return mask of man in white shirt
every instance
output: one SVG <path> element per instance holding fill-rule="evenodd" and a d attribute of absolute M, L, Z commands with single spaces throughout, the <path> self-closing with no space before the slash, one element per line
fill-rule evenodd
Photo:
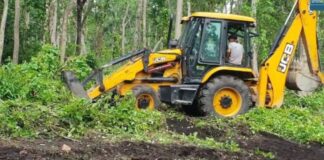
<path fill-rule="evenodd" d="M 237 36 L 233 35 L 230 35 L 228 39 L 229 41 L 227 53 L 226 58 L 229 63 L 236 65 L 242 65 L 242 61 L 244 52 L 244 47 L 239 42 L 238 44 Z"/>

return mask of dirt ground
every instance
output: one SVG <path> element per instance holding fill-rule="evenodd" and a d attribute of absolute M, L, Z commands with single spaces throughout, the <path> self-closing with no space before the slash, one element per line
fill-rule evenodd
<path fill-rule="evenodd" d="M 319 144 L 305 145 L 298 144 L 284 139 L 272 134 L 267 133 L 263 133 L 253 134 L 247 126 L 243 125 L 239 125 L 237 126 L 233 126 L 237 132 L 234 138 L 241 148 L 243 153 L 247 153 L 240 156 L 253 155 L 252 157 L 247 157 L 247 159 L 256 159 L 260 158 L 254 155 L 257 150 L 267 153 L 271 152 L 271 153 L 275 155 L 275 159 L 286 160 L 324 160 L 324 147 Z M 229 138 L 226 134 L 226 131 L 213 128 L 200 128 L 194 127 L 188 119 L 182 120 L 177 120 L 169 119 L 167 122 L 170 130 L 172 130 L 178 133 L 183 133 L 187 135 L 191 134 L 196 132 L 198 137 L 203 138 L 207 137 L 212 138 L 219 141 L 225 141 Z M 263 157 L 262 159 L 267 159 Z"/>
<path fill-rule="evenodd" d="M 240 160 L 251 159 L 251 160 L 266 159 L 265 157 L 255 154 L 257 150 L 264 152 L 270 152 L 275 155 L 275 159 L 292 160 L 319 160 L 324 159 L 324 146 L 315 144 L 307 146 L 288 141 L 274 135 L 267 133 L 252 134 L 248 127 L 243 125 L 235 126 L 238 131 L 234 139 L 239 145 L 242 151 L 238 153 L 234 153 L 220 150 L 207 149 L 191 146 L 182 146 L 178 144 L 163 145 L 140 142 L 133 142 L 127 141 L 116 143 L 111 143 L 100 140 L 91 140 L 73 141 L 64 139 L 46 140 L 0 140 L 0 159 L 6 159 L 10 160 L 21 159 L 32 160 L 37 159 L 41 160 L 64 159 L 89 159 L 100 160 L 119 159 L 146 160 L 156 159 L 160 160 L 177 159 L 194 159 L 221 160 L 236 159 Z M 226 131 L 213 128 L 198 128 L 193 126 L 190 120 L 177 120 L 167 119 L 168 130 L 178 133 L 189 135 L 196 132 L 199 138 L 204 138 L 209 137 L 221 142 L 227 140 Z M 62 149 L 65 144 L 68 148 Z"/>

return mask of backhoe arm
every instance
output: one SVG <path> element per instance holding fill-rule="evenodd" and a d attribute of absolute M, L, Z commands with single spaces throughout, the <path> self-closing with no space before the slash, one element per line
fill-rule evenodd
<path fill-rule="evenodd" d="M 151 77 L 151 73 L 155 70 L 163 69 L 163 67 L 168 68 L 168 67 L 175 68 L 169 63 L 173 63 L 179 60 L 179 54 L 157 53 L 150 53 L 129 61 L 111 74 L 103 78 L 102 83 L 103 86 L 98 85 L 92 89 L 87 92 L 89 98 L 94 99 L 98 97 L 104 93 L 111 90 L 115 88 L 119 85 L 125 82 L 132 82 L 136 80 L 147 80 L 151 79 L 157 81 L 175 81 L 169 77 L 163 77 L 158 80 Z M 181 53 L 181 51 L 179 50 L 176 52 Z M 163 64 L 167 64 L 164 67 Z"/>
<path fill-rule="evenodd" d="M 288 74 L 289 69 L 295 56 L 298 43 L 301 37 L 303 40 L 310 66 L 311 73 L 315 75 L 324 83 L 324 74 L 320 70 L 320 65 L 317 41 L 317 12 L 309 10 L 310 0 L 297 0 L 285 24 L 285 30 L 282 32 L 273 49 L 273 51 L 267 60 L 263 62 L 260 71 L 260 75 L 258 87 L 258 97 L 257 106 L 266 106 L 272 108 L 281 106 L 283 102 L 285 86 Z M 286 27 L 289 21 L 294 15 L 293 21 L 290 26 Z"/>

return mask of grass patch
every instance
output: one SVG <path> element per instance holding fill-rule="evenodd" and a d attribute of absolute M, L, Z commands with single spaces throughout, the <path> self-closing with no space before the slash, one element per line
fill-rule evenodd
<path fill-rule="evenodd" d="M 283 107 L 277 109 L 273 109 L 257 108 L 253 109 L 248 113 L 239 117 L 232 122 L 239 123 L 243 122 L 249 125 L 254 132 L 268 132 L 280 136 L 284 138 L 302 143 L 316 142 L 319 143 L 324 144 L 324 89 L 321 89 L 309 96 L 303 97 L 298 96 L 295 92 L 288 91 L 286 95 L 285 100 Z"/>

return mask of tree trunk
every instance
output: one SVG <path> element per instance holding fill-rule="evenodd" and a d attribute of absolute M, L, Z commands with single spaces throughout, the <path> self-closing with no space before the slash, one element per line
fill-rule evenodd
<path fill-rule="evenodd" d="M 181 23 L 183 8 L 183 0 L 177 0 L 177 12 L 176 17 L 175 32 L 175 38 L 178 39 L 180 38 L 181 34 Z"/>
<path fill-rule="evenodd" d="M 122 21 L 122 54 L 125 54 L 126 51 L 125 47 L 126 39 L 126 27 L 129 21 L 126 21 L 129 13 L 129 5 L 128 3 L 126 9 L 125 14 Z"/>
<path fill-rule="evenodd" d="M 258 52 L 257 46 L 255 42 L 255 40 L 253 44 L 252 42 L 252 50 L 253 54 L 252 57 L 253 55 L 252 62 L 252 68 L 254 72 L 258 75 L 259 75 L 258 64 L 258 55 L 257 50 Z M 252 13 L 252 17 L 256 17 L 257 11 L 257 0 L 252 0 L 251 3 Z"/>
<path fill-rule="evenodd" d="M 191 4 L 190 0 L 188 0 L 187 3 L 187 16 L 191 16 Z"/>
<path fill-rule="evenodd" d="M 57 12 L 58 8 L 58 4 L 57 0 L 52 0 L 50 4 L 49 11 L 49 23 L 50 39 L 50 43 L 55 46 L 57 46 L 57 25 L 58 17 Z"/>
<path fill-rule="evenodd" d="M 2 62 L 2 58 L 4 46 L 5 30 L 7 18 L 8 12 L 8 0 L 4 0 L 4 6 L 2 16 L 1 22 L 0 33 L 0 65 Z"/>
<path fill-rule="evenodd" d="M 137 0 L 137 5 L 136 22 L 136 32 L 134 38 L 134 47 L 137 48 L 140 46 L 142 45 L 139 43 L 143 41 L 141 32 L 142 30 L 142 18 L 143 0 Z"/>
<path fill-rule="evenodd" d="M 95 46 L 95 52 L 97 57 L 101 56 L 104 44 L 104 32 L 102 26 L 98 25 L 96 31 L 96 38 L 94 46 Z"/>
<path fill-rule="evenodd" d="M 61 63 L 63 64 L 65 62 L 66 52 L 67 34 L 68 24 L 68 20 L 72 11 L 73 7 L 75 3 L 75 0 L 71 0 L 64 12 L 64 15 L 62 23 L 62 34 L 60 40 L 60 55 Z"/>
<path fill-rule="evenodd" d="M 143 0 L 143 16 L 142 14 L 143 22 L 143 47 L 146 48 L 147 46 L 147 0 Z"/>
<path fill-rule="evenodd" d="M 84 27 L 83 27 L 82 31 L 81 34 L 82 32 L 81 39 L 81 51 L 80 55 L 86 55 L 87 53 L 86 45 L 85 40 L 85 34 Z"/>
<path fill-rule="evenodd" d="M 83 21 L 83 12 L 84 6 L 87 1 L 88 0 L 77 0 L 77 29 L 76 47 L 76 52 L 77 54 L 81 54 L 82 37 Z"/>
<path fill-rule="evenodd" d="M 20 22 L 19 24 L 20 18 L 20 0 L 16 0 L 15 3 L 15 12 L 14 29 L 14 45 L 13 58 L 13 62 L 14 64 L 18 64 L 19 58 L 19 50 L 20 44 L 19 40 L 20 42 L 19 32 L 19 28 Z"/>

